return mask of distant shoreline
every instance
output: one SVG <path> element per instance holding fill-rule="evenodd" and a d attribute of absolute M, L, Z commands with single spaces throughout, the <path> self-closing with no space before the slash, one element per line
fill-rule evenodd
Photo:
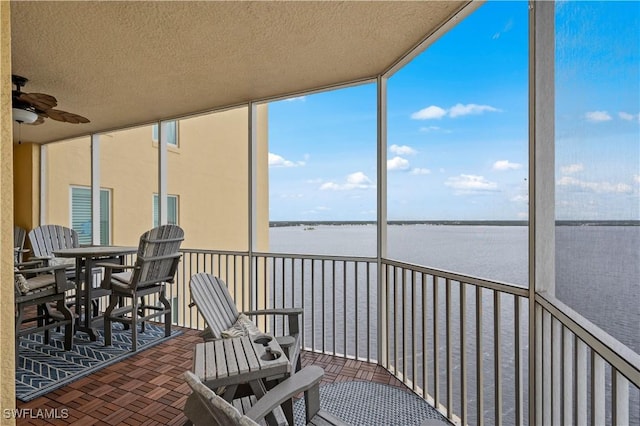
<path fill-rule="evenodd" d="M 467 221 L 463 220 L 399 220 L 401 221 L 392 220 L 387 222 L 390 225 L 423 225 L 446 226 L 527 226 L 529 221 L 471 220 Z M 377 221 L 271 221 L 269 227 L 317 226 L 328 225 L 332 226 L 355 225 L 375 225 Z M 555 222 L 557 226 L 640 226 L 640 220 L 604 220 L 582 221 L 560 220 Z"/>

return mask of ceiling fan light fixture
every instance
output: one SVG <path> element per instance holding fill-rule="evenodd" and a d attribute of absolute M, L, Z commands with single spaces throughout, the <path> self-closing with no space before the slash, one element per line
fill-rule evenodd
<path fill-rule="evenodd" d="M 12 108 L 13 120 L 19 123 L 29 124 L 33 123 L 37 120 L 38 116 L 37 114 L 31 111 L 26 110 L 17 108 Z"/>

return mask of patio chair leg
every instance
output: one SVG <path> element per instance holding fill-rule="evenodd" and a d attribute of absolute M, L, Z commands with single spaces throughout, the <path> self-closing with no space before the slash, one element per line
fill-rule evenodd
<path fill-rule="evenodd" d="M 138 329 L 137 331 L 138 308 L 138 301 L 136 297 L 132 297 L 131 328 L 132 351 L 137 352 L 137 335 Z M 144 321 L 143 323 L 144 327 Z"/>
<path fill-rule="evenodd" d="M 140 305 L 137 311 L 139 316 L 144 317 L 145 315 L 145 310 L 147 305 L 146 305 L 144 296 L 140 298 Z M 141 323 L 141 332 L 144 333 L 146 329 L 145 325 L 146 321 L 143 320 Z"/>
<path fill-rule="evenodd" d="M 109 305 L 105 311 L 104 318 L 104 342 L 105 346 L 110 346 L 112 343 L 112 325 L 111 316 L 113 309 L 117 306 L 118 302 L 118 298 L 110 294 L 109 301 Z"/>
<path fill-rule="evenodd" d="M 19 352 L 20 338 L 19 331 L 21 327 L 22 322 L 24 318 L 24 306 L 18 305 L 16 317 L 15 330 L 15 362 L 18 363 Z"/>
<path fill-rule="evenodd" d="M 171 304 L 165 296 L 164 290 L 160 292 L 159 299 L 164 307 L 165 338 L 171 335 L 171 319 L 172 321 L 171 308 L 172 310 Z"/>
<path fill-rule="evenodd" d="M 67 306 L 64 299 L 60 299 L 57 303 L 57 308 L 63 315 L 66 322 L 68 322 L 65 326 L 65 337 L 64 346 L 65 350 L 71 350 L 73 341 L 74 333 L 74 319 L 73 314 Z"/>
<path fill-rule="evenodd" d="M 37 321 L 38 327 L 42 327 L 50 323 L 48 312 L 45 304 L 37 305 L 37 317 L 38 317 Z M 50 341 L 50 331 L 48 328 L 44 330 L 44 343 L 49 345 Z"/>

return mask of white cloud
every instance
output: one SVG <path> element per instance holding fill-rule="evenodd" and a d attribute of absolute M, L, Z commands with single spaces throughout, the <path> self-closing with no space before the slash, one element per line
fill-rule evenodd
<path fill-rule="evenodd" d="M 505 27 L 500 31 L 496 33 L 492 36 L 492 39 L 499 39 L 503 33 L 509 32 L 512 29 L 513 25 L 513 21 L 511 18 L 505 25 Z"/>
<path fill-rule="evenodd" d="M 564 176 L 557 181 L 557 185 L 588 191 L 599 193 L 630 193 L 634 189 L 629 185 L 624 183 L 594 182 L 583 181 L 569 176 Z"/>
<path fill-rule="evenodd" d="M 413 168 L 410 173 L 413 175 L 426 175 L 431 173 L 431 171 L 429 169 L 425 168 Z"/>
<path fill-rule="evenodd" d="M 342 190 L 365 189 L 371 189 L 376 187 L 371 180 L 362 172 L 354 172 L 356 173 L 349 174 L 346 178 L 346 182 L 341 184 L 333 182 L 327 182 L 321 185 L 319 189 L 322 190 L 329 190 L 338 191 Z"/>
<path fill-rule="evenodd" d="M 522 202 L 526 203 L 529 201 L 528 196 L 529 195 L 517 195 L 513 197 L 510 200 L 514 202 Z"/>
<path fill-rule="evenodd" d="M 303 103 L 306 99 L 306 96 L 297 96 L 299 97 L 294 97 L 286 99 L 285 101 L 289 102 L 298 101 L 303 101 Z"/>
<path fill-rule="evenodd" d="M 529 215 L 528 212 L 518 212 L 517 214 L 518 218 L 523 219 L 528 219 Z"/>
<path fill-rule="evenodd" d="M 399 146 L 399 145 L 394 144 L 390 146 L 389 150 L 393 153 L 399 155 L 414 155 L 418 152 L 416 150 L 406 145 Z"/>
<path fill-rule="evenodd" d="M 619 112 L 619 114 L 618 114 L 621 119 L 628 121 L 633 121 L 635 120 L 640 122 L 640 114 L 635 115 L 630 113 L 624 112 Z"/>
<path fill-rule="evenodd" d="M 606 111 L 591 111 L 593 112 L 588 112 L 585 114 L 585 118 L 589 121 L 594 122 L 601 122 L 610 121 L 612 118 L 610 114 Z"/>
<path fill-rule="evenodd" d="M 517 163 L 513 163 L 507 160 L 499 160 L 494 163 L 492 167 L 493 170 L 501 171 L 522 169 L 522 164 Z"/>
<path fill-rule="evenodd" d="M 640 175 L 634 175 L 633 178 L 634 182 L 639 183 L 640 185 Z"/>
<path fill-rule="evenodd" d="M 460 191 L 460 193 L 470 193 L 478 191 L 493 191 L 497 190 L 497 183 L 489 181 L 482 176 L 462 174 L 458 176 L 448 178 L 445 185 Z"/>
<path fill-rule="evenodd" d="M 281 156 L 273 153 L 268 153 L 268 163 L 269 167 L 295 167 L 304 166 L 306 162 L 302 161 L 295 162 L 288 160 Z"/>
<path fill-rule="evenodd" d="M 419 120 L 440 119 L 448 115 L 450 118 L 454 118 L 469 115 L 479 115 L 485 112 L 498 112 L 502 110 L 488 105 L 470 104 L 464 104 L 458 103 L 447 110 L 438 106 L 432 105 L 411 114 L 411 119 Z M 422 129 L 433 130 L 428 127 Z"/>
<path fill-rule="evenodd" d="M 449 116 L 453 118 L 461 116 L 470 115 L 477 115 L 481 114 L 485 112 L 498 112 L 501 110 L 488 105 L 484 105 L 470 104 L 464 105 L 459 103 L 449 109 Z"/>
<path fill-rule="evenodd" d="M 426 127 L 421 127 L 419 130 L 419 131 L 424 132 L 429 132 L 436 131 L 440 130 L 440 127 L 436 126 L 430 126 Z"/>
<path fill-rule="evenodd" d="M 388 160 L 387 161 L 387 170 L 392 171 L 406 170 L 410 168 L 410 164 L 409 161 L 401 157 L 397 156 L 393 158 Z"/>
<path fill-rule="evenodd" d="M 560 169 L 563 174 L 571 174 L 579 172 L 584 170 L 584 165 L 580 163 L 574 163 L 576 164 L 571 164 L 566 166 L 562 166 Z"/>
<path fill-rule="evenodd" d="M 439 119 L 447 115 L 447 111 L 440 107 L 432 105 L 426 108 L 420 110 L 411 114 L 411 118 L 417 120 Z"/>

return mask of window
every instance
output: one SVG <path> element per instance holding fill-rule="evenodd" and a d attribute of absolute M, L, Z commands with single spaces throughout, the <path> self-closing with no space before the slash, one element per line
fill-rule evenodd
<path fill-rule="evenodd" d="M 71 226 L 78 234 L 80 244 L 93 244 L 92 231 L 91 208 L 91 189 L 87 187 L 71 187 Z M 100 245 L 106 245 L 110 244 L 110 232 L 111 202 L 110 191 L 107 189 L 100 189 Z"/>
<path fill-rule="evenodd" d="M 168 145 L 176 147 L 178 146 L 178 142 L 177 121 L 168 121 L 167 124 L 168 137 L 167 141 Z M 153 141 L 158 142 L 159 139 L 158 134 L 158 124 L 154 124 L 152 127 L 152 137 Z"/>
<path fill-rule="evenodd" d="M 177 225 L 178 223 L 178 195 L 167 195 L 167 223 Z M 153 200 L 153 227 L 159 226 L 158 205 L 158 195 L 154 193 Z"/>

